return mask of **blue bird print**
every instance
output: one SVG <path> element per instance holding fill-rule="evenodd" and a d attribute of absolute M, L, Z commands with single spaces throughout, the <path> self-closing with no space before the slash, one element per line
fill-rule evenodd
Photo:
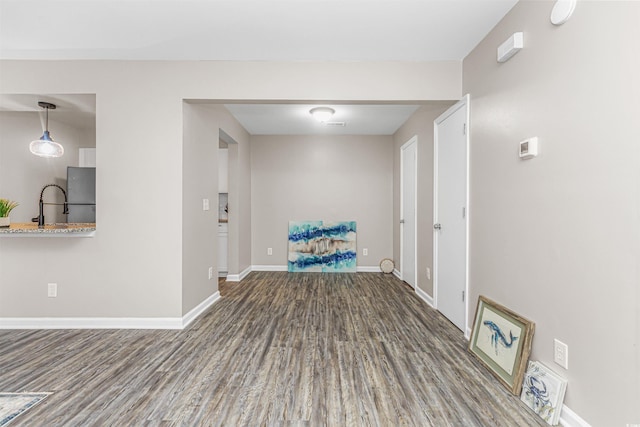
<path fill-rule="evenodd" d="M 511 331 L 509 331 L 509 342 L 505 335 L 498 325 L 491 321 L 487 320 L 482 323 L 492 331 L 491 342 L 495 350 L 497 356 L 498 353 L 499 345 L 501 345 L 506 348 L 511 348 L 518 337 L 513 335 Z"/>

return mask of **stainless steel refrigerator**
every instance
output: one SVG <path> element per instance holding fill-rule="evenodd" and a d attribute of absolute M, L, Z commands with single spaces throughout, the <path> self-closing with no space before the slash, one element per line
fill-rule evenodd
<path fill-rule="evenodd" d="M 96 167 L 67 167 L 67 195 L 69 204 L 68 208 L 69 212 L 67 219 L 68 223 L 96 223 L 96 190 Z"/>

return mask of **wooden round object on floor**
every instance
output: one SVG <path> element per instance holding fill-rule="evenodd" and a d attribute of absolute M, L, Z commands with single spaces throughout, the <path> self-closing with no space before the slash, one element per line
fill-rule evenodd
<path fill-rule="evenodd" d="M 383 273 L 391 273 L 394 269 L 394 261 L 388 258 L 386 258 L 380 261 L 380 268 Z"/>

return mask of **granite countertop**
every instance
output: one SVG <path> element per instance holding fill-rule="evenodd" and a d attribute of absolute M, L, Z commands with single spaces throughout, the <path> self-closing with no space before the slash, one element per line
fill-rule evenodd
<path fill-rule="evenodd" d="M 60 237 L 90 237 L 94 235 L 96 230 L 96 223 L 65 223 L 47 224 L 43 227 L 38 227 L 37 223 L 11 223 L 9 227 L 0 227 L 0 236 L 36 236 L 49 237 L 53 236 Z"/>

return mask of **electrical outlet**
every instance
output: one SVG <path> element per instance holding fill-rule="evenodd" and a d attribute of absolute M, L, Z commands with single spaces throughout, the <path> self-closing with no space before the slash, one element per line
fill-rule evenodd
<path fill-rule="evenodd" d="M 426 270 L 426 275 L 428 280 L 431 280 L 431 271 L 430 267 L 427 267 Z"/>
<path fill-rule="evenodd" d="M 210 204 L 209 199 L 205 198 L 203 200 L 202 198 L 203 206 L 203 211 L 207 211 L 210 210 Z"/>
<path fill-rule="evenodd" d="M 48 297 L 52 298 L 57 297 L 57 283 L 48 283 Z"/>
<path fill-rule="evenodd" d="M 363 251 L 362 252 L 363 256 L 368 256 L 368 248 L 363 248 Z"/>
<path fill-rule="evenodd" d="M 267 255 L 271 256 L 272 254 L 273 256 L 273 249 L 271 248 L 267 248 Z"/>
<path fill-rule="evenodd" d="M 556 339 L 554 339 L 554 362 L 566 369 L 568 369 L 568 345 Z"/>
<path fill-rule="evenodd" d="M 210 281 L 213 277 L 213 267 L 209 267 L 208 272 L 208 278 Z"/>

